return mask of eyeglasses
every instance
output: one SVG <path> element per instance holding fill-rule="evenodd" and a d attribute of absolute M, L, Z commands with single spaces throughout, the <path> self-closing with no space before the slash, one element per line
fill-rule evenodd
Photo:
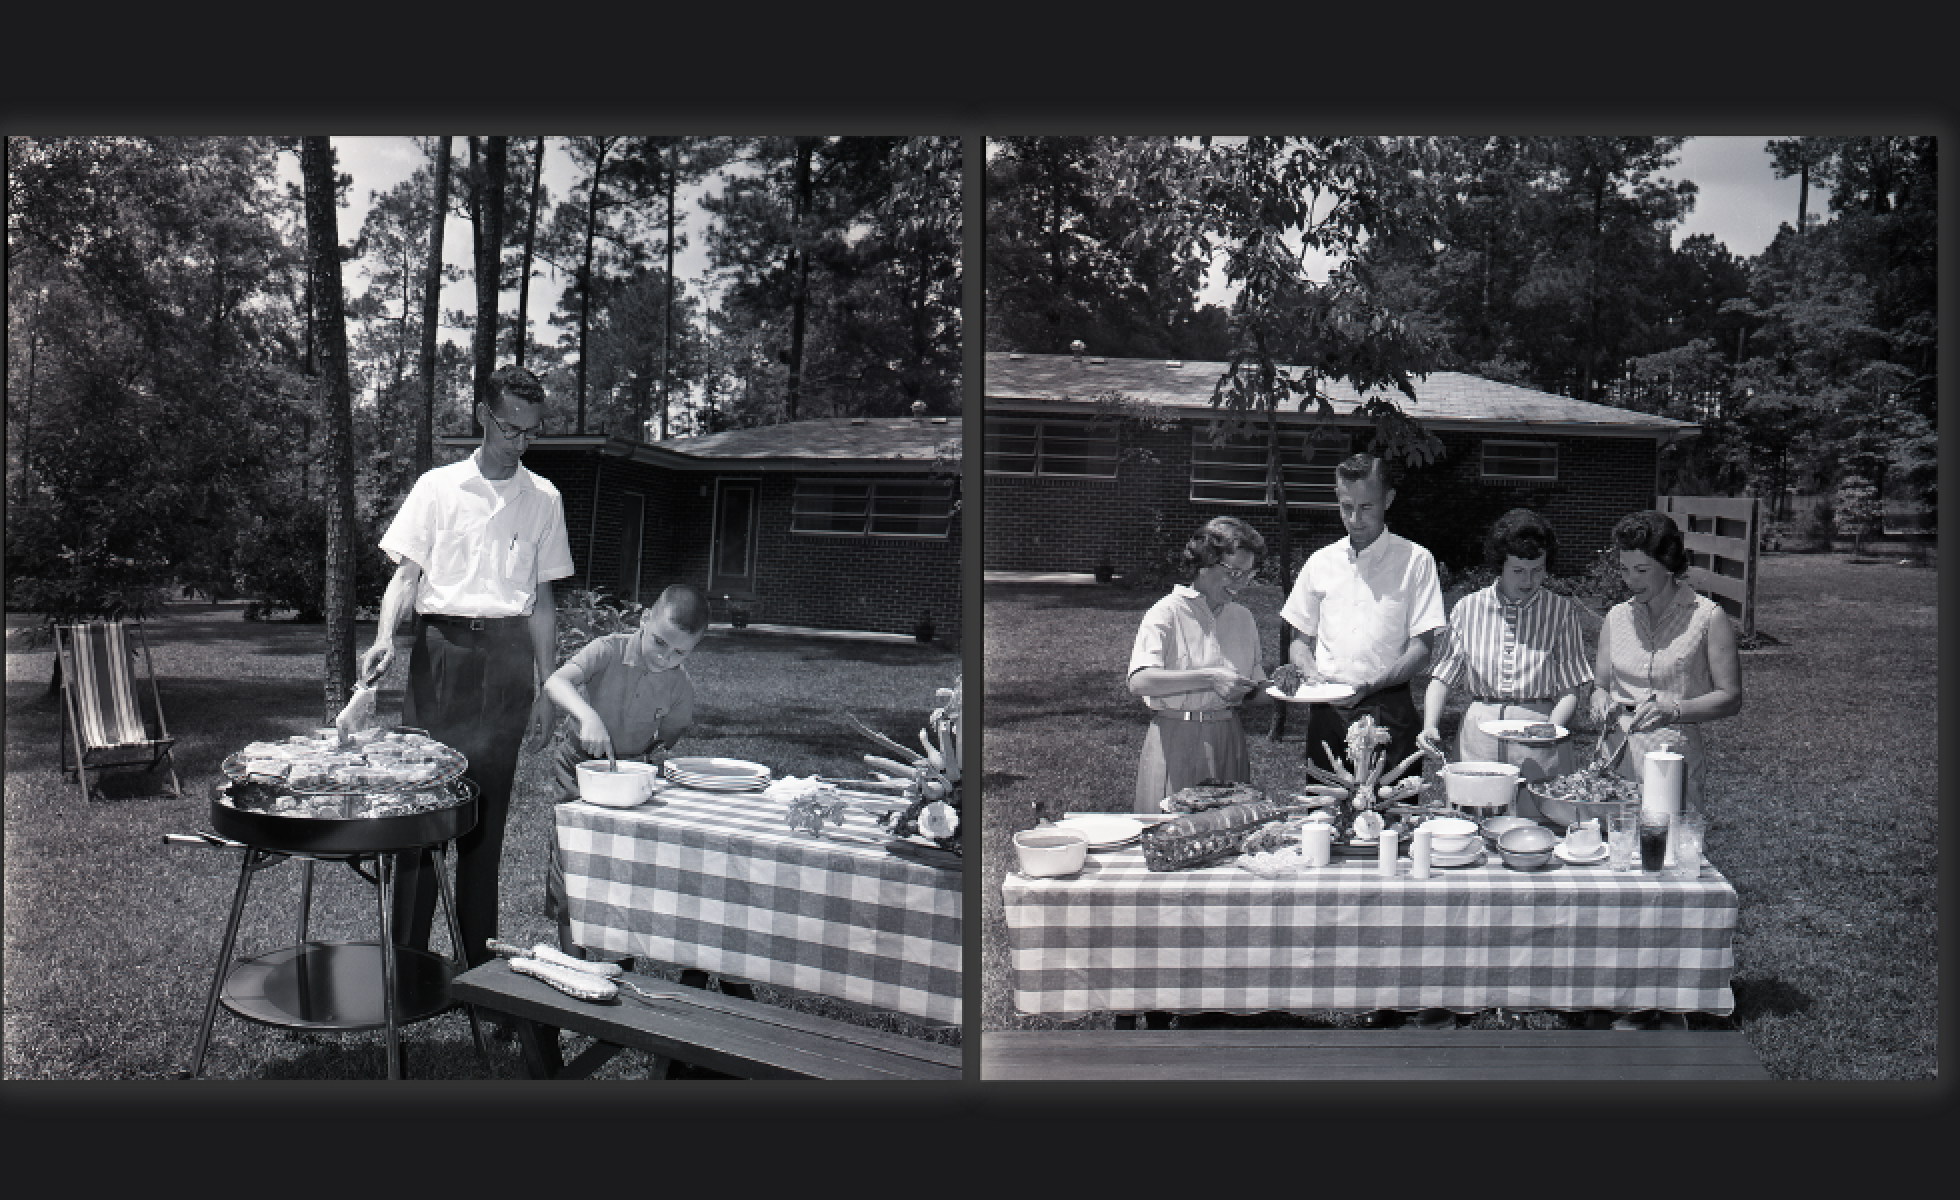
<path fill-rule="evenodd" d="M 1242 582 L 1250 578 L 1258 570 L 1256 565 L 1243 568 L 1226 567 L 1223 563 L 1213 564 L 1230 579 L 1235 582 Z"/>
<path fill-rule="evenodd" d="M 535 440 L 545 434 L 542 420 L 535 426 L 528 428 L 521 428 L 508 425 L 499 419 L 484 405 L 485 413 L 506 439 L 514 441 L 520 439 Z"/>

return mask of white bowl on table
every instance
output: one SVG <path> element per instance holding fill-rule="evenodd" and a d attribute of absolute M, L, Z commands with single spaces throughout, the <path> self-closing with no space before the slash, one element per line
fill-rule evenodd
<path fill-rule="evenodd" d="M 1088 837 L 1050 824 L 1017 832 L 1012 838 L 1020 867 L 1020 873 L 1028 877 L 1043 878 L 1068 876 L 1080 871 L 1084 863 L 1088 847 Z"/>
<path fill-rule="evenodd" d="M 622 761 L 610 765 L 606 760 L 590 760 L 576 765 L 580 800 L 602 806 L 620 808 L 632 807 L 647 801 L 660 774 L 657 767 L 642 762 Z"/>
<path fill-rule="evenodd" d="M 1447 817 L 1428 820 L 1422 827 L 1431 833 L 1431 853 L 1447 857 L 1467 854 L 1479 844 L 1479 827 L 1475 822 L 1462 818 Z"/>

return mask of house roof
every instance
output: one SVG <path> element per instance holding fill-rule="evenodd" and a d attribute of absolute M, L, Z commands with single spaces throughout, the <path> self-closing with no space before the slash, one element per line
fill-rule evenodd
<path fill-rule="evenodd" d="M 1224 362 L 1082 357 L 991 352 L 985 355 L 985 401 L 990 410 L 1015 401 L 1014 407 L 1089 403 L 1105 392 L 1116 391 L 1147 405 L 1211 412 L 1212 388 L 1230 365 Z M 1690 437 L 1700 429 L 1691 423 L 1593 403 L 1452 371 L 1439 371 L 1414 380 L 1415 401 L 1392 389 L 1371 394 L 1388 397 L 1417 422 L 1448 428 L 1608 433 L 1618 436 Z M 1322 384 L 1338 415 L 1350 415 L 1368 396 L 1343 381 Z"/>
<path fill-rule="evenodd" d="M 649 443 L 602 435 L 564 435 L 539 438 L 537 449 L 596 450 L 603 454 L 685 470 L 769 469 L 802 471 L 925 470 L 949 444 L 956 455 L 961 445 L 963 421 L 957 417 L 919 418 L 817 418 L 766 426 L 729 430 L 709 435 L 667 439 Z M 445 443 L 474 444 L 475 439 L 444 438 Z"/>

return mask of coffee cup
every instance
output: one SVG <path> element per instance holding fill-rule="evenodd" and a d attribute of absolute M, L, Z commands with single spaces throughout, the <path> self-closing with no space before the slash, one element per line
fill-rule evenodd
<path fill-rule="evenodd" d="M 1602 843 L 1600 832 L 1595 821 L 1583 821 L 1572 825 L 1568 829 L 1565 841 L 1565 847 L 1569 854 L 1579 857 L 1589 857 L 1597 853 Z"/>
<path fill-rule="evenodd" d="M 1078 873 L 1086 858 L 1087 839 L 1080 833 L 1047 827 L 1038 827 L 1016 833 L 1012 839 L 1020 865 L 1020 873 L 1025 876 L 1041 878 L 1066 876 Z"/>

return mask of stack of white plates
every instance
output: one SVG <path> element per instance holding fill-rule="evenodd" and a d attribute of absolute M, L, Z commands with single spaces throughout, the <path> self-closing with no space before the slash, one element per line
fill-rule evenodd
<path fill-rule="evenodd" d="M 1483 847 L 1479 844 L 1464 852 L 1452 855 L 1433 854 L 1431 860 L 1432 867 L 1457 867 L 1479 865 L 1486 859 Z"/>
<path fill-rule="evenodd" d="M 1057 823 L 1057 828 L 1081 833 L 1088 841 L 1090 851 L 1105 851 L 1136 843 L 1140 838 L 1143 828 L 1143 823 L 1131 817 L 1113 814 L 1082 813 L 1070 814 Z"/>
<path fill-rule="evenodd" d="M 766 767 L 756 763 L 724 758 L 682 757 L 668 759 L 664 765 L 664 772 L 668 778 L 685 787 L 716 791 L 744 792 L 763 790 L 770 781 L 770 770 Z"/>

